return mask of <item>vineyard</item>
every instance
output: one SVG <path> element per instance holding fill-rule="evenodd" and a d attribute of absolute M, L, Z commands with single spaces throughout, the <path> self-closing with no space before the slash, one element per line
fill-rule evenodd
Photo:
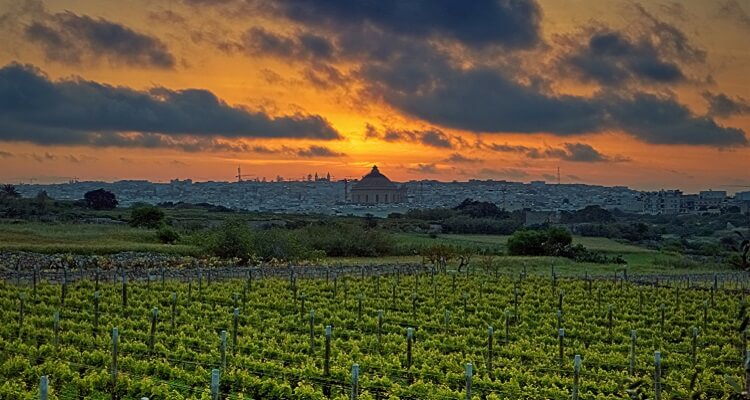
<path fill-rule="evenodd" d="M 150 279 L 85 279 L 0 281 L 0 399 L 38 399 L 41 393 L 51 399 L 346 399 L 570 399 L 648 399 L 736 398 L 744 385 L 747 341 L 744 277 L 724 276 L 696 280 L 674 278 L 643 284 L 626 277 L 594 279 L 519 272 L 391 272 L 373 275 L 325 273 L 307 277 L 292 272 L 263 277 L 249 270 L 237 277 L 213 280 L 202 274 L 194 278 Z"/>

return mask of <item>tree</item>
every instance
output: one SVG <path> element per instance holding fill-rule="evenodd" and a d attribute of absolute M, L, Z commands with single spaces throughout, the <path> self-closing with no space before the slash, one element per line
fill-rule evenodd
<path fill-rule="evenodd" d="M 21 197 L 21 195 L 14 186 L 10 184 L 5 184 L 7 185 L 3 185 L 0 189 L 0 198 L 7 198 L 16 199 Z"/>
<path fill-rule="evenodd" d="M 51 198 L 46 191 L 42 190 L 37 193 L 37 194 L 35 198 L 35 202 L 40 211 L 46 211 L 49 203 L 52 199 Z"/>
<path fill-rule="evenodd" d="M 206 246 L 208 252 L 216 256 L 224 258 L 238 258 L 246 262 L 250 257 L 252 253 L 252 234 L 244 221 L 231 221 L 227 220 L 218 229 L 213 232 Z"/>
<path fill-rule="evenodd" d="M 107 191 L 103 189 L 99 189 L 90 191 L 85 194 L 84 197 L 87 207 L 91 208 L 95 210 L 110 210 L 116 208 L 118 202 L 115 196 L 112 192 Z"/>
<path fill-rule="evenodd" d="M 515 232 L 507 241 L 508 251 L 509 255 L 548 256 L 566 256 L 571 248 L 572 240 L 571 234 L 563 228 L 557 227 L 551 227 L 545 230 L 522 230 Z"/>
<path fill-rule="evenodd" d="M 162 243 L 169 244 L 173 244 L 179 240 L 180 236 L 172 227 L 166 226 L 162 226 L 156 231 L 157 239 Z"/>
<path fill-rule="evenodd" d="M 134 227 L 143 227 L 153 229 L 159 228 L 164 223 L 165 213 L 159 208 L 152 205 L 145 205 L 133 208 L 131 212 L 130 225 Z"/>
<path fill-rule="evenodd" d="M 735 266 L 744 270 L 750 270 L 750 239 L 745 237 L 740 231 L 734 231 L 740 237 L 740 241 L 739 246 L 733 248 L 738 252 L 735 256 L 730 262 L 735 265 Z"/>

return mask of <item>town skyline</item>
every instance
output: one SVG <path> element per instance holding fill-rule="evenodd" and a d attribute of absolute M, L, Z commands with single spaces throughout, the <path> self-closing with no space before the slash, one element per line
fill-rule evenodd
<path fill-rule="evenodd" d="M 134 179 L 167 182 L 171 179 L 231 181 L 239 164 L 249 178 L 282 176 L 297 179 L 315 171 L 342 179 L 358 179 L 375 163 L 394 181 L 483 179 L 554 182 L 560 166 L 562 182 L 644 189 L 675 188 L 690 192 L 708 189 L 738 191 L 750 183 L 750 75 L 750 55 L 745 40 L 750 31 L 750 2 L 738 0 L 665 2 L 597 1 L 576 0 L 566 5 L 553 1 L 478 1 L 471 10 L 457 3 L 440 8 L 417 1 L 409 11 L 388 0 L 371 9 L 359 2 L 294 4 L 285 0 L 268 4 L 252 0 L 180 0 L 161 4 L 137 0 L 127 7 L 91 0 L 0 0 L 0 31 L 8 43 L 0 49 L 0 144 L 0 182 L 63 182 L 71 179 L 112 181 Z"/>

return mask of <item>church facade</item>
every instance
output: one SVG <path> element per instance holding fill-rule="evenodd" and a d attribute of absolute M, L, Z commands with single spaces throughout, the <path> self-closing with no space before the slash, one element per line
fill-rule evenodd
<path fill-rule="evenodd" d="M 350 202 L 357 204 L 381 204 L 400 203 L 405 202 L 407 198 L 405 186 L 399 187 L 388 178 L 380 172 L 377 166 L 373 166 L 372 170 L 360 180 L 353 185 L 350 194 Z"/>

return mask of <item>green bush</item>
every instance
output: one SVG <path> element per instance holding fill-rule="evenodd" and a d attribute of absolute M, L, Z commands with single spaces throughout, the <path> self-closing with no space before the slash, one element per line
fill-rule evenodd
<path fill-rule="evenodd" d="M 571 249 L 572 241 L 572 237 L 570 233 L 563 228 L 553 226 L 545 230 L 522 230 L 515 232 L 507 241 L 508 251 L 509 255 L 542 256 L 567 256 Z"/>
<path fill-rule="evenodd" d="M 168 244 L 174 244 L 179 240 L 180 236 L 172 227 L 166 226 L 162 226 L 157 230 L 156 234 L 157 238 L 161 243 Z"/>
<path fill-rule="evenodd" d="M 160 208 L 150 205 L 142 205 L 132 209 L 129 224 L 134 227 L 143 227 L 151 229 L 159 228 L 164 223 L 165 213 Z"/>
<path fill-rule="evenodd" d="M 240 260 L 247 261 L 253 252 L 252 234 L 247 225 L 244 221 L 237 221 L 227 220 L 218 228 L 212 231 L 206 239 L 205 248 L 208 253 L 223 258 L 239 258 Z"/>

